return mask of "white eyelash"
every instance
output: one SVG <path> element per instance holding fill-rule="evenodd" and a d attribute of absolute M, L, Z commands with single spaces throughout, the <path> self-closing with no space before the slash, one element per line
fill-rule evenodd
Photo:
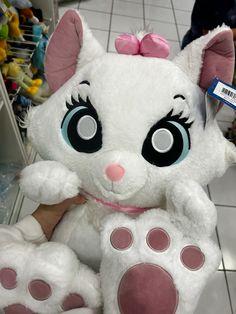
<path fill-rule="evenodd" d="M 183 110 L 181 115 L 180 118 L 189 118 L 190 116 L 190 110 L 188 106 L 186 105 Z"/>
<path fill-rule="evenodd" d="M 173 109 L 172 115 L 180 115 L 180 118 L 184 118 L 189 119 L 185 122 L 187 123 L 190 123 L 194 121 L 194 118 L 191 113 L 190 108 L 187 102 L 186 101 L 181 99 L 181 100 L 175 103 Z"/>
<path fill-rule="evenodd" d="M 188 124 L 192 123 L 193 121 L 194 123 L 194 117 L 189 117 L 189 119 L 185 122 Z"/>
<path fill-rule="evenodd" d="M 67 103 L 72 106 L 71 95 L 67 94 L 69 95 L 66 95 L 65 100 L 66 98 L 66 103 Z"/>
<path fill-rule="evenodd" d="M 79 99 L 79 97 L 78 88 L 74 89 L 72 91 L 72 96 L 74 100 L 78 101 Z"/>

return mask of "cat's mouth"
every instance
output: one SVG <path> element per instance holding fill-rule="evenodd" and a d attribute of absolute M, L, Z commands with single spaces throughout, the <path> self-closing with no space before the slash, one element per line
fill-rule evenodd
<path fill-rule="evenodd" d="M 126 205 L 122 205 L 118 203 L 113 202 L 109 202 L 105 200 L 98 198 L 87 192 L 83 191 L 83 194 L 90 199 L 91 199 L 97 203 L 101 204 L 102 205 L 115 211 L 131 214 L 135 214 L 135 213 L 139 214 L 151 209 L 153 208 L 151 207 L 139 207 Z"/>

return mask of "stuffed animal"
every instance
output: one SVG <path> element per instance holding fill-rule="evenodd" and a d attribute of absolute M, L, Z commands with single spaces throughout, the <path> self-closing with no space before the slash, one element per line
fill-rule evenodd
<path fill-rule="evenodd" d="M 166 55 L 168 48 L 165 40 L 153 40 L 154 36 L 147 36 L 148 42 L 138 34 L 135 55 L 106 53 L 94 37 L 81 16 L 74 10 L 69 10 L 63 16 L 50 40 L 46 53 L 45 68 L 49 84 L 54 93 L 44 104 L 29 111 L 27 122 L 29 139 L 44 160 L 26 167 L 21 174 L 21 190 L 32 200 L 45 204 L 54 204 L 81 193 L 88 199 L 83 206 L 72 208 L 64 217 L 56 229 L 51 242 L 46 242 L 38 246 L 29 242 L 26 229 L 21 227 L 21 222 L 14 226 L 2 226 L 0 230 L 0 307 L 7 313 L 97 313 L 103 302 L 103 312 L 107 314 L 188 314 L 193 313 L 202 290 L 209 277 L 216 271 L 220 261 L 219 248 L 209 239 L 216 225 L 216 208 L 201 188 L 215 177 L 221 176 L 236 159 L 236 148 L 223 137 L 215 118 L 219 103 L 204 95 L 215 75 L 226 82 L 231 82 L 234 68 L 234 44 L 231 30 L 225 25 L 192 42 L 171 61 L 152 53 L 155 48 Z M 102 302 L 98 276 L 92 271 L 100 270 Z M 27 216 L 28 227 L 33 223 L 33 217 Z"/>
<path fill-rule="evenodd" d="M 6 63 L 2 65 L 2 73 L 6 79 L 7 78 L 8 78 L 13 80 L 17 82 L 22 88 L 26 90 L 26 92 L 32 95 L 34 95 L 38 92 L 39 88 L 42 84 L 42 80 L 40 79 L 35 79 L 33 80 L 26 74 L 24 72 L 21 68 L 17 62 L 13 61 L 13 62 Z"/>
<path fill-rule="evenodd" d="M 31 8 L 26 8 L 19 10 L 19 14 L 21 19 L 22 19 L 22 23 L 31 22 L 29 23 L 35 24 L 39 24 L 39 19 L 35 16 L 34 15 L 33 10 L 32 12 Z"/>
<path fill-rule="evenodd" d="M 8 19 L 6 15 L 2 15 L 3 18 L 1 19 L 0 26 L 0 63 L 2 63 L 6 60 L 7 56 L 8 47 L 7 44 L 7 40 L 9 31 L 8 24 Z"/>
<path fill-rule="evenodd" d="M 9 24 L 8 22 L 9 30 L 9 36 L 10 38 L 22 41 L 25 41 L 24 36 L 23 38 L 22 32 L 20 28 L 19 18 L 17 14 L 9 11 Z"/>

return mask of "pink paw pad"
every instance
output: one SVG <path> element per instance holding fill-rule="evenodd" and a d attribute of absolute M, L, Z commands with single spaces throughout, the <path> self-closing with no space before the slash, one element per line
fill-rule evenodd
<path fill-rule="evenodd" d="M 62 305 L 63 312 L 64 311 L 66 311 L 82 307 L 84 307 L 85 304 L 83 299 L 79 294 L 73 293 L 68 296 L 67 296 Z"/>
<path fill-rule="evenodd" d="M 52 295 L 52 291 L 50 286 L 45 281 L 37 279 L 30 282 L 28 288 L 30 293 L 33 298 L 39 301 L 43 301 L 48 299 Z"/>
<path fill-rule="evenodd" d="M 7 314 L 37 314 L 24 306 L 20 304 L 14 304 L 9 306 L 5 308 L 4 309 L 4 313 Z"/>
<path fill-rule="evenodd" d="M 149 231 L 148 235 L 146 240 L 149 247 L 156 251 L 162 252 L 168 249 L 170 245 L 170 237 L 166 231 L 161 228 L 153 228 L 153 229 Z"/>
<path fill-rule="evenodd" d="M 199 247 L 195 246 L 191 245 L 193 246 L 185 246 L 181 252 L 181 260 L 184 266 L 190 270 L 194 271 L 198 270 L 204 265 L 205 261 L 205 256 Z"/>
<path fill-rule="evenodd" d="M 10 268 L 2 268 L 0 271 L 0 282 L 2 286 L 6 289 L 10 290 L 16 288 L 17 284 L 17 283 L 16 279 L 17 275 L 16 271 Z"/>
<path fill-rule="evenodd" d="M 113 231 L 110 237 L 110 240 L 113 247 L 118 250 L 123 250 L 127 249 L 132 245 L 133 241 L 133 237 L 132 233 L 128 228 L 122 227 L 121 228 L 117 228 L 114 230 Z"/>
<path fill-rule="evenodd" d="M 175 314 L 179 300 L 178 292 L 170 274 L 162 268 L 156 265 L 145 263 L 140 263 L 128 269 L 121 279 L 118 291 L 118 301 L 120 312 L 123 314 L 129 314 L 133 313 L 138 314 Z"/>

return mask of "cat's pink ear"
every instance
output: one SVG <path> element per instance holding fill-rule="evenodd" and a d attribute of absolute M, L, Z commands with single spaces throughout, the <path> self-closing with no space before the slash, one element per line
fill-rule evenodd
<path fill-rule="evenodd" d="M 179 53 L 173 61 L 180 68 L 187 74 L 193 83 L 197 84 L 205 91 L 206 91 L 215 77 L 216 77 L 231 85 L 234 71 L 235 55 L 233 37 L 230 27 L 222 26 L 210 32 L 206 35 L 201 37 L 185 47 L 185 49 Z"/>
<path fill-rule="evenodd" d="M 46 76 L 49 86 L 52 91 L 56 91 L 58 89 L 78 71 L 81 67 L 104 53 L 104 50 L 94 37 L 83 19 L 76 10 L 68 10 L 62 17 L 50 39 L 46 52 L 45 61 L 45 70 Z"/>

